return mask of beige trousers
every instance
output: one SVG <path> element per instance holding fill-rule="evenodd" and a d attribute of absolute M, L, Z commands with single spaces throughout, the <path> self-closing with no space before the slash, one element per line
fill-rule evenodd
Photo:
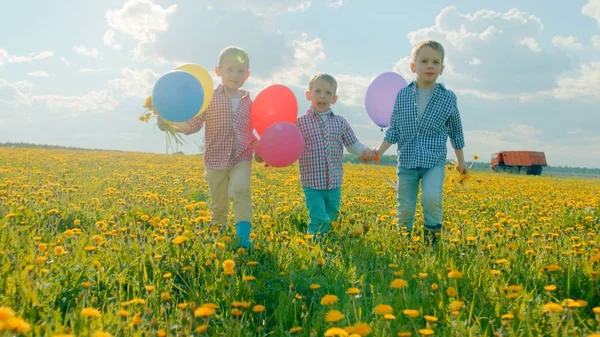
<path fill-rule="evenodd" d="M 211 198 L 210 210 L 211 214 L 211 224 L 216 225 L 216 224 L 227 225 L 229 209 L 230 197 L 233 199 L 233 210 L 235 223 L 242 221 L 252 222 L 252 204 L 250 187 L 251 165 L 250 161 L 242 161 L 223 170 L 215 170 L 207 168 L 205 175 L 208 185 Z"/>

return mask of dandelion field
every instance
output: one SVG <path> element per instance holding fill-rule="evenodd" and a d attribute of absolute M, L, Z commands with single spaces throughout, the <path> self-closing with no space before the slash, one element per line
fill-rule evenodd
<path fill-rule="evenodd" d="M 598 225 L 600 221 L 600 181 L 591 179 L 505 175 L 474 171 L 463 182 L 456 171 L 447 171 L 444 196 L 445 228 L 437 250 L 423 244 L 420 213 L 412 238 L 400 237 L 395 224 L 396 191 L 389 184 L 395 177 L 395 167 L 346 164 L 340 218 L 333 232 L 320 244 L 305 235 L 307 216 L 296 165 L 282 170 L 253 165 L 254 252 L 228 249 L 235 227 L 231 224 L 224 235 L 210 227 L 209 200 L 201 157 L 110 152 L 9 148 L 0 148 L 0 336 L 488 336 L 600 336 L 600 258 Z"/>

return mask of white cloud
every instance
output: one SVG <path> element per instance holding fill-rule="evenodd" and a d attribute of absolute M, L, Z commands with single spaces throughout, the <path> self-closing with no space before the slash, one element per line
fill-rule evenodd
<path fill-rule="evenodd" d="M 326 0 L 325 3 L 326 7 L 338 8 L 342 6 L 343 4 L 343 0 Z"/>
<path fill-rule="evenodd" d="M 33 97 L 34 102 L 45 104 L 49 110 L 53 112 L 60 111 L 67 111 L 72 113 L 85 112 L 104 112 L 113 111 L 120 103 L 114 99 L 107 89 L 96 91 L 91 91 L 82 96 L 41 95 Z"/>
<path fill-rule="evenodd" d="M 34 88 L 33 84 L 23 81 L 15 82 L 11 83 L 5 80 L 0 79 L 0 107 L 9 108 L 17 108 L 31 105 L 31 96 Z"/>
<path fill-rule="evenodd" d="M 61 57 L 61 61 L 67 66 L 70 66 L 71 64 L 72 63 L 65 58 L 66 57 Z"/>
<path fill-rule="evenodd" d="M 568 129 L 567 134 L 574 135 L 576 135 L 584 133 L 584 131 L 583 130 L 578 128 L 579 129 L 575 129 L 569 130 Z"/>
<path fill-rule="evenodd" d="M 599 26 L 600 26 L 600 0 L 589 0 L 587 4 L 582 8 L 582 13 L 584 16 L 588 16 L 596 20 Z"/>
<path fill-rule="evenodd" d="M 469 61 L 468 62 L 469 65 L 478 65 L 482 64 L 482 60 L 480 58 L 474 57 L 472 57 L 474 58 Z"/>
<path fill-rule="evenodd" d="M 575 75 L 577 77 L 562 77 L 557 80 L 558 87 L 552 91 L 553 96 L 559 99 L 570 99 L 575 98 L 596 101 L 600 100 L 600 91 L 597 89 L 600 85 L 600 62 L 592 62 L 588 63 L 583 63 Z"/>
<path fill-rule="evenodd" d="M 412 44 L 424 39 L 434 39 L 443 43 L 446 53 L 446 68 L 440 80 L 453 89 L 465 91 L 481 97 L 502 99 L 523 96 L 543 97 L 543 93 L 556 87 L 555 78 L 571 67 L 571 60 L 565 55 L 561 53 L 546 52 L 538 42 L 544 27 L 542 22 L 538 17 L 514 9 L 504 12 L 483 9 L 471 14 L 460 13 L 455 7 L 447 7 L 438 14 L 433 26 L 408 33 L 407 37 Z M 403 57 L 396 64 L 395 69 L 403 69 L 404 74 L 408 72 L 409 57 Z"/>
<path fill-rule="evenodd" d="M 322 40 L 318 38 L 309 39 L 308 34 L 302 34 L 299 38 L 292 41 L 294 50 L 293 55 L 294 63 L 282 69 L 276 70 L 267 76 L 251 76 L 248 84 L 252 86 L 254 90 L 259 90 L 268 85 L 275 83 L 279 83 L 304 90 L 306 90 L 309 77 L 315 73 L 319 64 L 326 59 L 326 55 L 324 51 Z"/>
<path fill-rule="evenodd" d="M 270 18 L 287 13 L 305 11 L 309 9 L 311 5 L 311 0 L 281 0 L 274 2 L 271 0 L 229 0 L 227 1 L 214 2 L 214 9 L 220 9 L 225 8 L 238 11 L 248 11 L 258 16 Z M 337 1 L 326 0 L 327 3 L 332 2 L 341 2 Z"/>
<path fill-rule="evenodd" d="M 119 9 L 112 9 L 107 11 L 106 16 L 107 21 L 110 28 L 129 36 L 138 41 L 147 42 L 151 42 L 155 41 L 157 32 L 163 32 L 169 29 L 168 19 L 176 12 L 177 5 L 172 5 L 166 8 L 154 3 L 150 0 L 129 0 Z"/>
<path fill-rule="evenodd" d="M 143 69 L 139 70 L 137 69 L 123 68 L 121 71 L 122 78 L 114 79 L 109 81 L 110 85 L 121 93 L 122 95 L 132 97 L 144 98 L 151 94 L 153 86 L 160 76 L 159 74 L 150 69 Z"/>
<path fill-rule="evenodd" d="M 197 2 L 183 2 L 177 5 L 176 11 L 170 7 L 166 9 L 145 1 L 132 1 L 145 6 L 138 5 L 138 11 L 129 13 L 121 19 L 127 22 L 138 22 L 143 17 L 161 16 L 157 23 L 155 19 L 149 23 L 147 29 L 123 29 L 138 38 L 138 43 L 133 52 L 134 57 L 142 60 L 175 65 L 185 63 L 195 63 L 212 70 L 216 64 L 219 51 L 230 45 L 239 46 L 246 50 L 250 57 L 250 70 L 253 76 L 269 76 L 293 62 L 294 58 L 292 45 L 270 20 L 248 11 L 233 11 L 228 7 L 232 4 L 228 1 L 215 2 L 212 9 L 198 8 Z M 109 24 L 114 31 L 119 31 L 113 22 Z M 259 5 L 267 1 L 255 4 Z"/>
<path fill-rule="evenodd" d="M 305 70 L 306 73 L 312 73 L 320 62 L 326 60 L 326 55 L 324 51 L 322 40 L 319 38 L 315 38 L 309 41 L 307 34 L 302 34 L 300 39 L 293 41 L 295 64 L 298 68 Z"/>
<path fill-rule="evenodd" d="M 552 44 L 557 47 L 563 47 L 568 49 L 577 50 L 582 50 L 583 48 L 582 44 L 581 44 L 575 36 L 569 35 L 571 36 L 554 36 L 552 39 Z"/>
<path fill-rule="evenodd" d="M 336 74 L 335 77 L 338 83 L 338 91 L 337 93 L 339 97 L 338 104 L 342 104 L 348 106 L 352 106 L 364 108 L 365 94 L 368 86 L 372 78 L 364 76 L 359 76 L 340 74 Z"/>
<path fill-rule="evenodd" d="M 107 30 L 103 36 L 103 41 L 104 45 L 109 46 L 115 49 L 121 49 L 122 47 L 121 45 L 116 43 L 115 36 L 115 32 L 112 30 Z"/>
<path fill-rule="evenodd" d="M 0 65 L 3 65 L 5 62 L 10 63 L 24 63 L 31 62 L 35 60 L 42 60 L 50 57 L 54 55 L 54 53 L 50 51 L 44 51 L 40 53 L 36 54 L 34 53 L 30 53 L 26 56 L 22 56 L 10 55 L 7 50 L 0 48 Z"/>
<path fill-rule="evenodd" d="M 28 76 L 35 77 L 47 77 L 51 76 L 46 72 L 42 71 L 36 71 L 34 72 L 30 72 L 29 71 Z"/>
<path fill-rule="evenodd" d="M 102 68 L 82 68 L 78 70 L 80 71 L 78 72 L 83 73 L 100 73 L 106 71 Z"/>
<path fill-rule="evenodd" d="M 594 48 L 600 50 L 600 35 L 595 35 L 591 37 L 592 45 L 593 43 Z"/>
<path fill-rule="evenodd" d="M 81 55 L 89 57 L 97 58 L 99 55 L 99 53 L 97 49 L 95 48 L 89 49 L 83 45 L 79 45 L 81 46 L 75 46 L 73 47 L 73 51 L 78 54 Z"/>
<path fill-rule="evenodd" d="M 542 51 L 537 40 L 534 38 L 528 37 L 519 41 L 519 44 L 527 47 L 532 51 L 537 53 L 541 53 Z"/>

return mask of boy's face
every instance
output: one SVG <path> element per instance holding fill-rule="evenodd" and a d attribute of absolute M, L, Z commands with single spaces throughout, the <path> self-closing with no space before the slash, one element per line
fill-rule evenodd
<path fill-rule="evenodd" d="M 242 87 L 245 82 L 250 74 L 248 68 L 247 63 L 239 61 L 236 57 L 230 56 L 225 56 L 220 66 L 216 67 L 215 71 L 218 76 L 221 77 L 223 86 L 227 89 L 233 91 L 237 90 Z"/>
<path fill-rule="evenodd" d="M 411 71 L 417 74 L 418 83 L 420 81 L 425 84 L 430 84 L 435 83 L 437 78 L 442 72 L 444 68 L 442 58 L 442 54 L 429 46 L 423 46 L 418 52 L 415 62 L 411 63 Z"/>
<path fill-rule="evenodd" d="M 329 110 L 331 105 L 336 103 L 338 97 L 335 93 L 335 89 L 331 83 L 325 79 L 319 78 L 314 81 L 310 90 L 306 92 L 306 98 L 311 101 L 311 108 L 318 112 L 325 112 Z"/>

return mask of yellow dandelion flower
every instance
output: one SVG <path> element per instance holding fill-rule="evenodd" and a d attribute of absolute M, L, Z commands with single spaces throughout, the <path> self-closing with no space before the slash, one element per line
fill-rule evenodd
<path fill-rule="evenodd" d="M 369 335 L 372 331 L 372 329 L 367 323 L 359 322 L 352 326 L 352 332 L 361 336 L 365 336 Z"/>
<path fill-rule="evenodd" d="M 449 287 L 446 291 L 447 295 L 452 297 L 456 297 L 458 292 L 457 291 L 454 287 Z"/>
<path fill-rule="evenodd" d="M 265 306 L 261 305 L 255 305 L 252 310 L 257 313 L 264 312 L 265 310 Z"/>
<path fill-rule="evenodd" d="M 408 288 L 408 283 L 406 280 L 402 279 L 394 279 L 391 284 L 389 288 L 400 289 Z"/>
<path fill-rule="evenodd" d="M 342 336 L 344 337 L 350 335 L 343 329 L 338 327 L 334 327 L 327 330 L 324 335 L 326 337 L 338 337 Z"/>
<path fill-rule="evenodd" d="M 405 309 L 404 311 L 403 309 L 403 314 L 411 318 L 415 318 L 420 316 L 420 312 L 418 310 L 410 309 Z"/>
<path fill-rule="evenodd" d="M 209 317 L 215 314 L 216 312 L 217 311 L 213 308 L 205 307 L 199 307 L 201 308 L 197 308 L 194 312 L 194 316 L 197 317 Z"/>
<path fill-rule="evenodd" d="M 339 311 L 337 310 L 329 310 L 326 314 L 325 316 L 325 320 L 328 322 L 336 322 L 341 320 L 345 318 L 345 315 Z"/>
<path fill-rule="evenodd" d="M 428 315 L 424 315 L 425 320 L 429 322 L 437 322 L 438 320 L 438 318 L 434 316 Z"/>
<path fill-rule="evenodd" d="M 321 288 L 321 285 L 317 284 L 311 284 L 310 287 L 311 290 L 316 290 Z"/>
<path fill-rule="evenodd" d="M 552 302 L 542 306 L 542 310 L 545 312 L 563 312 L 564 310 L 563 306 L 559 305 L 561 304 L 553 303 Z"/>
<path fill-rule="evenodd" d="M 236 308 L 233 308 L 231 311 L 232 316 L 236 317 L 240 317 L 243 316 L 244 312 Z"/>
<path fill-rule="evenodd" d="M 101 312 L 96 309 L 88 307 L 81 310 L 81 315 L 85 317 L 89 317 L 98 318 L 101 316 Z"/>
<path fill-rule="evenodd" d="M 339 298 L 335 295 L 328 294 L 324 296 L 323 296 L 320 301 L 321 305 L 332 305 L 338 302 L 339 300 Z"/>
<path fill-rule="evenodd" d="M 396 316 L 392 314 L 385 314 L 384 317 L 384 319 L 389 320 L 395 320 L 396 318 Z"/>
<path fill-rule="evenodd" d="M 360 289 L 356 288 L 352 287 L 354 288 L 351 288 L 347 289 L 346 294 L 351 295 L 358 295 L 360 293 Z"/>
<path fill-rule="evenodd" d="M 514 315 L 512 314 L 504 314 L 500 317 L 505 320 L 510 320 L 514 319 Z"/>
<path fill-rule="evenodd" d="M 112 335 L 110 333 L 102 331 L 97 331 L 92 334 L 92 337 L 112 337 Z"/>
<path fill-rule="evenodd" d="M 555 291 L 558 288 L 554 285 L 548 285 L 544 287 L 544 291 L 545 290 L 549 292 Z"/>
<path fill-rule="evenodd" d="M 189 237 L 183 236 L 176 236 L 172 241 L 174 244 L 179 245 L 191 239 L 187 238 Z"/>
<path fill-rule="evenodd" d="M 15 313 L 11 308 L 7 307 L 0 307 L 0 321 L 3 321 L 13 317 L 15 317 Z"/>
<path fill-rule="evenodd" d="M 207 324 L 203 324 L 199 326 L 195 329 L 196 332 L 201 334 L 206 332 L 208 330 L 208 326 Z"/>
<path fill-rule="evenodd" d="M 420 328 L 419 333 L 424 336 L 429 336 L 434 334 L 435 332 L 435 331 L 431 329 L 425 328 L 426 329 L 421 329 Z"/>
<path fill-rule="evenodd" d="M 393 313 L 393 309 L 390 305 L 384 304 L 378 304 L 374 309 L 374 313 L 380 315 L 391 314 Z"/>
<path fill-rule="evenodd" d="M 292 334 L 298 333 L 302 331 L 303 330 L 302 327 L 294 327 L 292 328 L 288 331 Z"/>
<path fill-rule="evenodd" d="M 461 278 L 463 275 L 463 273 L 459 271 L 453 270 L 448 273 L 448 278 L 455 279 Z"/>
<path fill-rule="evenodd" d="M 454 301 L 450 303 L 450 307 L 451 309 L 456 311 L 461 309 L 464 305 L 464 302 L 460 301 Z"/>
<path fill-rule="evenodd" d="M 235 262 L 229 258 L 222 263 L 222 268 L 225 269 L 231 269 L 235 268 Z"/>

